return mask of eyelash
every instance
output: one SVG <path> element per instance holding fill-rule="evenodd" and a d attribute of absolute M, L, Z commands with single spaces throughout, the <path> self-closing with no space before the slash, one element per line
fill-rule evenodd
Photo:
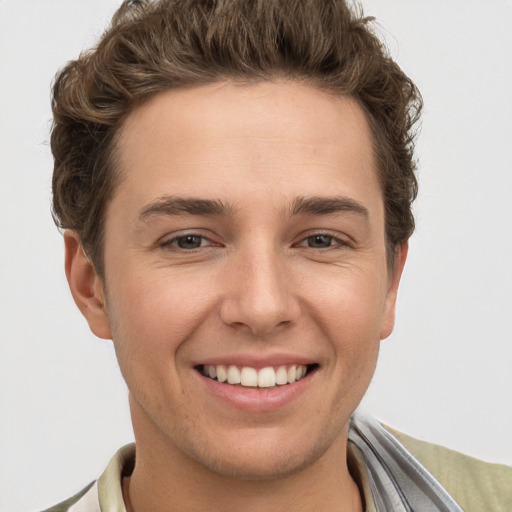
<path fill-rule="evenodd" d="M 320 251 L 342 249 L 349 247 L 350 245 L 347 241 L 329 232 L 316 232 L 303 238 L 302 238 L 298 244 L 295 244 L 295 246 L 304 247 L 315 250 Z M 327 247 L 314 247 L 303 245 L 303 243 L 307 243 L 313 239 L 322 237 L 328 238 L 331 244 Z"/>
<path fill-rule="evenodd" d="M 202 245 L 203 241 L 207 241 L 211 243 L 208 245 L 216 245 L 207 237 L 201 234 L 197 233 L 188 233 L 177 236 L 165 241 L 160 245 L 164 248 L 172 249 L 187 252 L 191 252 L 205 247 Z M 186 240 L 187 238 L 191 239 L 193 238 L 200 239 L 201 246 L 188 249 L 186 248 L 178 246 L 179 241 Z"/>
<path fill-rule="evenodd" d="M 294 247 L 307 247 L 307 248 L 320 251 L 336 249 L 341 249 L 351 246 L 348 242 L 328 232 L 316 232 L 301 239 Z M 187 252 L 192 252 L 204 248 L 203 242 L 210 242 L 205 246 L 208 247 L 218 245 L 213 242 L 207 237 L 199 233 L 186 233 L 165 241 L 160 245 L 164 248 Z M 320 238 L 322 237 L 328 239 L 329 245 L 326 247 L 314 247 L 302 244 L 311 242 L 316 238 Z M 179 242 L 188 239 L 199 239 L 200 246 L 196 247 L 188 248 L 178 246 Z"/>

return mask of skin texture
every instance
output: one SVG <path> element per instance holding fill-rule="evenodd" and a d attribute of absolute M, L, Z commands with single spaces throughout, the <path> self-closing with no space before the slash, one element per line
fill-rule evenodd
<path fill-rule="evenodd" d="M 137 449 L 136 468 L 124 491 L 132 510 L 262 510 L 263 506 L 276 510 L 361 510 L 361 500 L 345 464 L 348 421 L 364 394 L 375 370 L 380 341 L 392 332 L 396 292 L 408 248 L 399 249 L 393 270 L 386 263 L 383 199 L 375 169 L 369 127 L 357 102 L 288 81 L 253 85 L 217 84 L 160 94 L 130 113 L 122 129 L 119 144 L 121 182 L 107 210 L 105 229 L 105 284 L 98 278 L 73 232 L 66 232 L 66 270 L 73 296 L 96 336 L 113 339 L 120 367 L 128 385 Z M 243 409 L 211 393 L 196 367 L 203 362 L 249 361 L 262 366 L 282 359 L 293 363 L 296 358 L 317 364 L 316 370 L 301 381 L 298 393 L 277 408 Z M 175 198 L 211 200 L 224 211 L 199 212 L 197 204 L 186 214 L 176 206 Z M 314 203 L 317 209 L 297 206 Z"/>

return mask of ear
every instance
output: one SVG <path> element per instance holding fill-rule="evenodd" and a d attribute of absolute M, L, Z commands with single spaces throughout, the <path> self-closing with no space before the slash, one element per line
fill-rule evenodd
<path fill-rule="evenodd" d="M 408 250 L 408 242 L 405 242 L 404 244 L 396 248 L 395 258 L 394 259 L 393 268 L 389 270 L 390 274 L 389 279 L 388 290 L 386 296 L 384 307 L 383 322 L 381 328 L 380 338 L 383 339 L 387 338 L 392 332 L 394 327 L 396 303 L 399 284 L 407 256 Z"/>
<path fill-rule="evenodd" d="M 94 267 L 84 252 L 80 239 L 77 233 L 68 229 L 64 234 L 65 250 L 65 268 L 67 280 L 74 300 L 79 309 L 86 319 L 92 332 L 98 337 L 106 339 L 111 339 L 111 334 L 103 284 L 101 279 L 96 272 Z"/>

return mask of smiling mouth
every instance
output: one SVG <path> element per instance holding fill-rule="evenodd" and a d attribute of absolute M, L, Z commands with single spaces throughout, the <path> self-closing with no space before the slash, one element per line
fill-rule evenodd
<path fill-rule="evenodd" d="M 308 365 L 282 365 L 274 367 L 270 366 L 258 369 L 252 367 L 231 365 L 199 365 L 196 368 L 202 375 L 216 381 L 229 385 L 256 388 L 270 388 L 278 386 L 282 386 L 295 383 L 311 373 L 319 366 L 316 364 Z"/>

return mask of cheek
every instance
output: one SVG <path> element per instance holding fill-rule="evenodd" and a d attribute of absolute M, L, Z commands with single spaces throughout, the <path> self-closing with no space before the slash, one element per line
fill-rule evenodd
<path fill-rule="evenodd" d="M 347 401 L 356 405 L 364 394 L 374 373 L 380 346 L 380 334 L 383 318 L 385 299 L 385 280 L 377 277 L 372 272 L 366 273 L 355 271 L 344 274 L 323 283 L 322 291 L 310 305 L 316 325 L 320 327 L 323 337 L 326 341 L 331 363 L 327 363 L 331 377 L 338 383 L 336 403 Z"/>
<path fill-rule="evenodd" d="M 212 294 L 208 293 L 204 281 L 198 280 L 189 280 L 186 275 L 179 276 L 170 274 L 163 269 L 159 272 L 152 272 L 137 279 L 129 278 L 115 280 L 116 287 L 109 288 L 109 316 L 116 350 L 122 351 L 127 350 L 143 360 L 152 360 L 157 364 L 175 360 L 175 355 L 182 343 L 186 341 L 208 316 L 214 301 Z"/>
<path fill-rule="evenodd" d="M 317 293 L 309 294 L 309 309 L 315 313 L 317 323 L 328 333 L 331 339 L 338 340 L 345 345 L 353 345 L 356 350 L 367 344 L 379 340 L 379 335 L 384 318 L 386 291 L 386 280 L 369 272 L 365 273 L 358 270 L 343 272 L 339 272 L 320 282 L 316 282 Z"/>

